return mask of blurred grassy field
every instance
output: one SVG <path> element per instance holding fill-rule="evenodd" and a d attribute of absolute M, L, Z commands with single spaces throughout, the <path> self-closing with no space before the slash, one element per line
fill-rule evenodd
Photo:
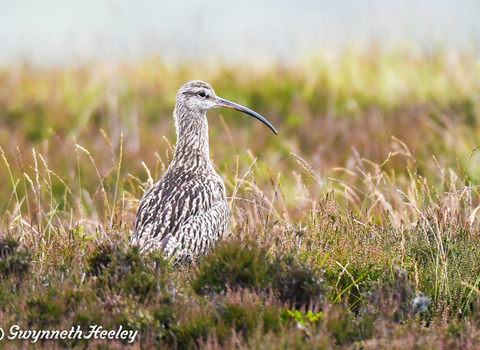
<path fill-rule="evenodd" d="M 3 327 L 14 321 L 39 328 L 78 323 L 75 312 L 58 311 L 53 320 L 38 317 L 38 298 L 44 297 L 69 309 L 69 299 L 52 293 L 45 281 L 61 293 L 64 279 L 69 281 L 65 293 L 91 293 L 95 279 L 87 271 L 105 248 L 113 262 L 123 258 L 104 247 L 126 249 L 138 201 L 148 183 L 160 178 L 172 155 L 175 136 L 172 114 L 177 89 L 188 80 L 199 79 L 209 82 L 219 96 L 244 105 L 262 114 L 276 127 L 280 136 L 275 136 L 261 123 L 234 111 L 216 110 L 209 112 L 210 152 L 215 167 L 226 183 L 231 207 L 230 239 L 234 244 L 221 249 L 266 250 L 273 260 L 289 251 L 294 260 L 277 262 L 285 269 L 294 262 L 322 275 L 322 298 L 311 311 L 326 313 L 321 321 L 306 321 L 308 306 L 294 317 L 295 305 L 280 297 L 271 301 L 256 288 L 245 302 L 231 290 L 217 299 L 195 294 L 190 286 L 206 266 L 179 271 L 164 267 L 184 299 L 169 311 L 175 315 L 192 306 L 193 314 L 174 319 L 179 328 L 166 335 L 151 325 L 163 322 L 154 317 L 146 321 L 162 303 L 153 306 L 123 284 L 98 296 L 102 302 L 116 294 L 131 328 L 142 330 L 143 343 L 163 347 L 228 347 L 238 334 L 240 347 L 286 347 L 323 346 L 379 348 L 448 348 L 480 342 L 478 305 L 480 277 L 479 204 L 480 157 L 476 148 L 480 143 L 480 60 L 474 55 L 437 52 L 427 54 L 404 50 L 385 52 L 373 47 L 369 52 L 347 51 L 335 57 L 316 57 L 295 66 L 273 65 L 268 67 L 240 66 L 230 67 L 207 64 L 168 65 L 158 59 L 119 64 L 95 63 L 48 69 L 21 64 L 0 68 L 0 207 L 3 241 L 3 288 L 18 291 L 0 298 Z M 224 302 L 283 322 L 271 329 L 248 321 L 231 324 L 214 312 L 214 304 Z M 405 305 L 421 290 L 431 301 L 428 310 L 419 316 L 404 311 L 407 321 L 396 323 L 397 313 L 382 312 L 382 305 L 394 305 L 403 289 L 409 289 Z M 117 316 L 100 312 L 90 319 L 110 324 Z M 24 312 L 21 317 L 8 306 L 17 303 Z M 212 268 L 222 253 L 220 249 L 208 264 Z M 91 295 L 96 311 L 105 305 Z M 139 306 L 144 316 L 127 314 Z M 12 237 L 22 243 L 18 248 L 6 238 Z M 25 283 L 33 289 L 16 290 Z M 159 286 L 167 278 L 160 273 Z M 309 327 L 308 333 L 294 323 Z M 153 289 L 145 294 L 155 299 Z M 208 312 L 199 311 L 206 302 Z M 216 317 L 224 321 L 206 322 Z M 281 340 L 271 343 L 273 335 Z M 69 348 L 81 345 L 66 343 Z"/>

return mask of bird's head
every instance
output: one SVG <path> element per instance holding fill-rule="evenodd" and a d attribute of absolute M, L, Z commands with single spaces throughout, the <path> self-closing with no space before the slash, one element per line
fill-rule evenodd
<path fill-rule="evenodd" d="M 178 91 L 176 99 L 176 108 L 177 112 L 176 118 L 179 118 L 182 114 L 186 116 L 191 114 L 196 115 L 203 115 L 212 108 L 228 108 L 237 110 L 247 114 L 261 121 L 271 129 L 276 134 L 278 134 L 274 127 L 263 117 L 259 114 L 243 106 L 218 97 L 210 85 L 201 81 L 190 81 L 182 86 Z M 176 120 L 177 124 L 180 121 Z"/>

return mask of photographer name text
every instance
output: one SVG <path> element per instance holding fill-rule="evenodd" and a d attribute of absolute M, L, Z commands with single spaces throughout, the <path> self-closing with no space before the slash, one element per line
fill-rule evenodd
<path fill-rule="evenodd" d="M 35 343 L 39 340 L 51 340 L 60 339 L 64 340 L 69 339 L 77 339 L 79 340 L 84 339 L 88 340 L 90 339 L 95 340 L 99 339 L 106 340 L 127 340 L 128 343 L 133 343 L 138 334 L 138 330 L 135 331 L 131 330 L 124 330 L 122 326 L 119 326 L 118 330 L 106 330 L 101 326 L 95 325 L 91 325 L 87 331 L 83 331 L 79 325 L 75 326 L 72 326 L 70 330 L 22 330 L 17 324 L 10 327 L 6 336 L 7 340 L 28 340 L 32 343 Z M 0 329 L 0 341 L 3 337 L 3 330 Z"/>

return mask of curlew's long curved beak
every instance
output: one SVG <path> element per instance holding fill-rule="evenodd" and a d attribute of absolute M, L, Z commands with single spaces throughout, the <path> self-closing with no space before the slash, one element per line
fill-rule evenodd
<path fill-rule="evenodd" d="M 263 117 L 261 115 L 250 109 L 241 105 L 237 104 L 221 98 L 217 97 L 215 100 L 217 104 L 216 108 L 221 108 L 221 107 L 233 109 L 240 111 L 249 115 L 259 120 L 269 127 L 277 136 L 279 134 L 278 133 L 272 125 Z"/>

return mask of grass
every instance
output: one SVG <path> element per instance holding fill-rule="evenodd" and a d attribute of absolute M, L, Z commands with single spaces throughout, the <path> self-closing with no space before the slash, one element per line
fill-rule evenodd
<path fill-rule="evenodd" d="M 474 348 L 479 341 L 480 257 L 478 171 L 480 66 L 477 56 L 438 52 L 427 54 L 405 50 L 386 52 L 373 48 L 367 52 L 348 51 L 334 58 L 316 57 L 296 66 L 275 65 L 270 67 L 189 65 L 171 67 L 156 59 L 136 63 L 109 65 L 96 63 L 60 68 L 44 69 L 23 64 L 0 68 L 0 215 L 0 328 L 7 329 L 16 323 L 23 329 L 67 329 L 79 325 L 86 331 L 90 325 L 139 331 L 132 345 L 125 340 L 42 340 L 35 346 L 69 348 L 250 348 L 429 349 Z M 227 238 L 195 267 L 175 269 L 157 253 L 144 257 L 128 245 L 136 208 L 145 187 L 161 177 L 171 158 L 175 141 L 172 114 L 176 89 L 186 81 L 199 78 L 209 82 L 220 96 L 245 105 L 264 115 L 279 131 L 278 137 L 249 117 L 225 110 L 209 112 L 211 152 L 214 165 L 227 187 L 231 217 Z M 2 341 L 0 347 L 32 347 L 27 340 Z"/>

